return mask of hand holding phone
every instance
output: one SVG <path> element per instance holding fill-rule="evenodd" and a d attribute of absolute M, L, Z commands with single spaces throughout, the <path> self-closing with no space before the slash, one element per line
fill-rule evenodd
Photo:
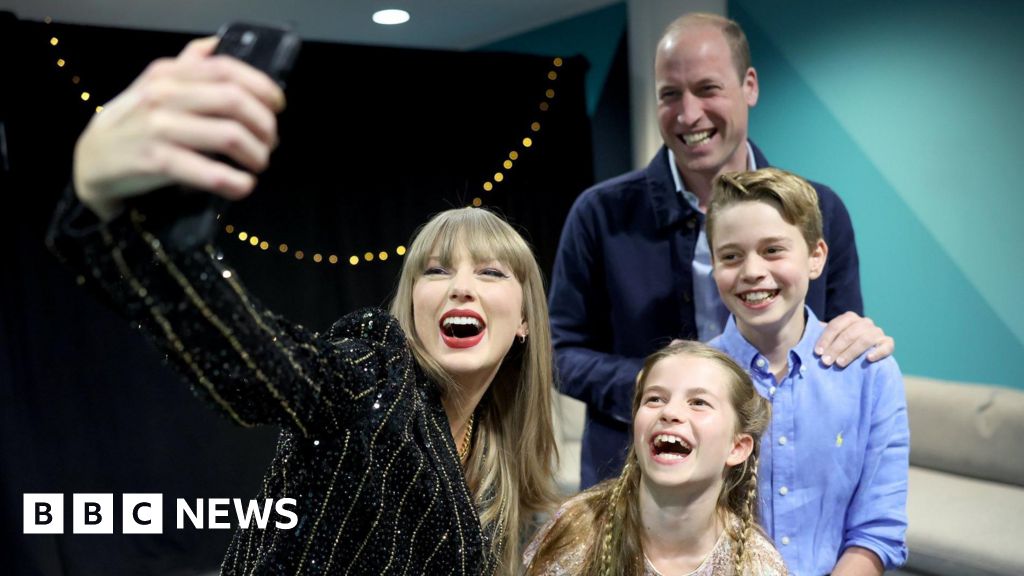
<path fill-rule="evenodd" d="M 146 215 L 155 234 L 170 244 L 186 250 L 210 239 L 217 226 L 217 216 L 228 208 L 229 202 L 223 197 L 186 188 L 181 185 L 156 191 L 131 201 L 131 205 Z M 229 55 L 243 61 L 266 74 L 283 89 L 297 57 L 301 42 L 297 36 L 285 28 L 241 23 L 232 23 L 221 27 L 218 33 L 219 40 L 213 54 Z M 246 169 L 224 155 L 214 155 L 213 159 L 241 170 Z"/>
<path fill-rule="evenodd" d="M 245 67 L 231 63 L 215 74 L 207 60 L 215 51 L 245 60 L 266 71 L 272 79 L 283 86 L 300 44 L 297 38 L 286 30 L 233 24 L 222 29 L 219 49 L 215 38 L 193 40 L 177 57 L 161 59 L 146 69 L 126 90 L 105 104 L 103 112 L 93 117 L 75 146 L 73 179 L 74 189 L 80 201 L 103 221 L 110 221 L 127 208 L 142 207 L 151 225 L 156 219 L 173 220 L 184 206 L 198 199 L 199 209 L 209 208 L 208 196 L 217 195 L 237 200 L 250 192 L 255 181 L 247 171 L 263 168 L 277 135 L 272 116 L 282 105 L 280 89 Z M 217 154 L 228 155 L 248 169 L 240 169 L 218 160 Z M 223 88 L 226 81 L 241 90 L 233 95 Z M 190 186 L 211 192 L 189 194 L 184 191 Z M 171 198 L 169 206 L 157 201 L 161 198 Z"/>

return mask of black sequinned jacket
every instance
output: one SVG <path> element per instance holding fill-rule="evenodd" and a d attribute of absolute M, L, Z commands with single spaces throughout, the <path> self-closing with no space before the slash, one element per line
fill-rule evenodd
<path fill-rule="evenodd" d="M 417 367 L 397 321 L 382 310 L 366 310 L 343 317 L 326 334 L 312 334 L 258 306 L 214 248 L 202 242 L 197 249 L 184 249 L 150 231 L 145 218 L 133 210 L 103 226 L 69 193 L 58 209 L 47 240 L 52 250 L 134 323 L 139 323 L 201 396 L 241 427 L 275 423 L 283 427 L 277 449 L 257 499 L 295 498 L 298 523 L 293 529 L 276 529 L 274 518 L 265 529 L 238 529 L 222 562 L 222 574 L 493 574 L 494 558 L 487 552 L 492 535 L 483 533 L 461 468 L 437 386 Z"/>

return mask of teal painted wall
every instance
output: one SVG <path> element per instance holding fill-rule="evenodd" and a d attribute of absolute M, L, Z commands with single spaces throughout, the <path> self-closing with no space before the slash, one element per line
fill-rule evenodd
<path fill-rule="evenodd" d="M 609 72 L 618 42 L 626 27 L 627 5 L 623 2 L 577 16 L 494 43 L 479 47 L 478 50 L 487 50 L 557 56 L 570 56 L 581 54 L 591 63 L 586 76 L 586 93 L 588 113 L 593 116 Z"/>
<path fill-rule="evenodd" d="M 762 96 L 751 117 L 751 133 L 773 163 L 833 186 L 846 202 L 856 229 L 867 313 L 897 339 L 897 358 L 906 374 L 1024 387 L 1024 306 L 1017 306 L 1013 292 L 1024 283 L 1024 231 L 1019 222 L 1024 213 L 1020 166 L 1024 117 L 1018 97 L 1024 90 L 1024 2 L 933 0 L 819 2 L 812 0 L 733 0 L 728 11 L 747 30 Z"/>

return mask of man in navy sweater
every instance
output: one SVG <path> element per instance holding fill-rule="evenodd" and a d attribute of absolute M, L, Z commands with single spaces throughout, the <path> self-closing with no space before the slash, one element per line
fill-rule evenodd
<path fill-rule="evenodd" d="M 709 340 L 720 334 L 728 316 L 711 276 L 711 263 L 704 228 L 704 213 L 710 199 L 712 180 L 721 173 L 756 169 L 770 165 L 759 149 L 748 138 L 748 112 L 758 99 L 758 81 L 744 33 L 735 22 L 714 14 L 687 14 L 671 24 L 658 44 L 655 65 L 659 126 L 664 145 L 645 169 L 623 175 L 589 188 L 575 202 L 562 232 L 551 285 L 550 310 L 557 365 L 562 391 L 588 405 L 582 449 L 581 488 L 619 474 L 627 448 L 633 386 L 644 357 L 675 339 Z M 872 361 L 891 355 L 895 343 L 863 315 L 856 245 L 848 212 L 839 197 L 825 185 L 813 184 L 819 195 L 830 258 L 822 276 L 811 283 L 806 301 L 818 317 L 830 322 L 815 349 L 824 363 L 845 366 L 873 347 L 867 358 Z"/>

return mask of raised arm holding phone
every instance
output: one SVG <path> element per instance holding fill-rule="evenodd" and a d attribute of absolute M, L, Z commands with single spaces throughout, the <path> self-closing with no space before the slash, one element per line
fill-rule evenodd
<path fill-rule="evenodd" d="M 262 308 L 206 237 L 196 245 L 157 233 L 149 227 L 167 214 L 148 214 L 138 198 L 170 186 L 182 186 L 231 201 L 250 195 L 277 142 L 276 114 L 286 106 L 283 91 L 269 76 L 234 58 L 215 54 L 215 37 L 191 42 L 178 57 L 156 61 L 89 123 L 75 149 L 73 192 L 58 208 L 49 236 L 50 247 L 121 313 L 138 323 L 202 397 L 238 426 L 279 425 L 282 429 L 275 458 L 265 474 L 260 498 L 295 498 L 298 521 L 294 528 L 238 529 L 221 567 L 224 574 L 361 573 L 514 574 L 519 567 L 520 539 L 533 513 L 552 504 L 555 449 L 551 418 L 552 361 L 546 302 L 538 266 L 529 246 L 507 223 L 484 209 L 455 209 L 436 215 L 417 234 L 404 261 L 397 292 L 389 311 L 367 309 L 345 316 L 323 334 L 312 333 Z"/>

